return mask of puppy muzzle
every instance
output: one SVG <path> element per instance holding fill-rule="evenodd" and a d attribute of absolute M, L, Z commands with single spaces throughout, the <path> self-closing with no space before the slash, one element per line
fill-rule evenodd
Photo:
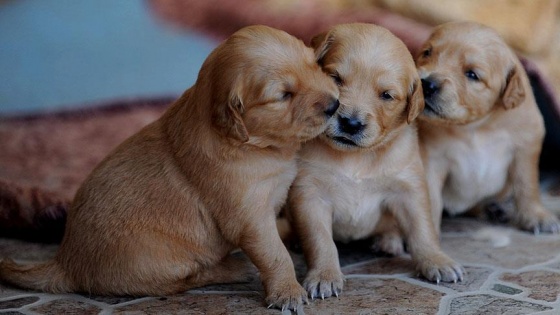
<path fill-rule="evenodd" d="M 442 83 L 431 75 L 421 79 L 423 94 L 424 94 L 425 106 L 423 113 L 429 116 L 437 116 L 441 115 L 441 111 L 438 104 L 438 100 L 440 96 L 440 93 L 442 89 Z"/>
<path fill-rule="evenodd" d="M 359 142 L 364 130 L 366 126 L 359 118 L 351 116 L 344 116 L 339 114 L 333 121 L 333 125 L 328 129 L 326 135 L 335 142 L 340 145 L 345 146 L 359 146 Z"/>

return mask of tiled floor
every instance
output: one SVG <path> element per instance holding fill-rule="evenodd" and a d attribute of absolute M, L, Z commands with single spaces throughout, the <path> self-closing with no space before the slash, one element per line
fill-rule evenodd
<path fill-rule="evenodd" d="M 503 226 L 497 226 L 472 218 L 453 218 L 443 220 L 442 246 L 449 255 L 463 263 L 468 274 L 464 282 L 455 284 L 433 284 L 418 278 L 408 257 L 391 258 L 375 256 L 365 242 L 339 246 L 340 261 L 347 280 L 341 297 L 314 301 L 304 307 L 305 314 L 551 314 L 560 314 L 560 235 L 534 235 Z M 134 298 L 127 297 L 113 298 L 68 294 L 58 295 L 28 292 L 0 285 L 0 314 L 216 314 L 280 314 L 280 310 L 268 310 L 263 303 L 263 290 L 259 280 L 251 283 L 206 287 L 173 296 Z M 0 257 L 10 256 L 20 261 L 39 261 L 53 256 L 57 245 L 41 245 L 0 238 Z M 305 274 L 305 265 L 301 254 L 293 253 L 293 259 L 300 278 Z"/>

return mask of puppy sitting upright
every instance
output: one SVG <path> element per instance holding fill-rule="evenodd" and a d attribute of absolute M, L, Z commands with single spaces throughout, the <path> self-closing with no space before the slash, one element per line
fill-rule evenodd
<path fill-rule="evenodd" d="M 538 162 L 545 130 L 541 114 L 538 109 L 526 74 L 517 57 L 496 32 L 485 26 L 470 22 L 457 22 L 443 25 L 435 29 L 417 60 L 417 66 L 422 81 L 426 105 L 419 123 L 419 133 L 430 194 L 434 221 L 438 230 L 443 208 L 451 214 L 458 214 L 491 201 L 502 201 L 512 196 L 516 209 L 516 221 L 522 229 L 538 232 L 557 232 L 559 227 L 557 219 L 541 205 L 538 182 Z"/>
<path fill-rule="evenodd" d="M 303 146 L 298 163 L 298 174 L 290 190 L 287 214 L 299 237 L 309 268 L 303 285 L 312 298 L 338 295 L 343 286 L 343 279 L 338 260 L 337 249 L 333 240 L 348 241 L 366 238 L 380 231 L 376 226 L 382 215 L 393 216 L 406 236 L 412 257 L 423 275 L 431 281 L 456 281 L 462 278 L 463 268 L 442 252 L 431 220 L 427 188 L 418 146 L 416 126 L 410 125 L 423 108 L 421 85 L 412 57 L 404 44 L 384 28 L 367 24 L 347 24 L 336 26 L 326 33 L 315 37 L 313 42 L 320 65 L 340 87 L 340 108 L 328 125 L 326 132 Z"/>
<path fill-rule="evenodd" d="M 308 298 L 296 279 L 293 263 L 276 230 L 275 216 L 285 201 L 289 187 L 297 173 L 295 157 L 301 142 L 311 139 L 325 130 L 327 120 L 338 108 L 338 91 L 336 86 L 317 64 L 312 50 L 287 33 L 264 26 L 255 26 L 240 30 L 214 50 L 203 64 L 195 85 L 189 89 L 157 120 L 124 142 L 95 169 L 79 189 L 69 213 L 64 239 L 54 260 L 34 266 L 22 266 L 5 259 L 0 265 L 0 279 L 25 288 L 54 292 L 82 292 L 105 295 L 157 295 L 170 294 L 211 283 L 243 280 L 239 264 L 227 254 L 239 246 L 259 269 L 266 293 L 266 301 L 270 306 L 295 308 Z"/>

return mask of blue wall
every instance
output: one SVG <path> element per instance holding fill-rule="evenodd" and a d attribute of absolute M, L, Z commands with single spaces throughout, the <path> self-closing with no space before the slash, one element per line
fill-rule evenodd
<path fill-rule="evenodd" d="M 194 83 L 201 64 L 216 43 L 200 35 L 175 28 L 158 20 L 148 8 L 148 3 L 140 0 L 0 0 L 0 115 L 50 110 L 58 108 L 97 103 L 115 99 L 177 95 Z"/>

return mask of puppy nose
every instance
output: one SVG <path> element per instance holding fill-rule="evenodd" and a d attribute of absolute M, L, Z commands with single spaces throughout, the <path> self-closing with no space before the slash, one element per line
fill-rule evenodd
<path fill-rule="evenodd" d="M 350 118 L 339 116 L 338 121 L 339 119 L 339 123 L 340 129 L 341 131 L 350 135 L 354 135 L 364 129 L 365 125 L 360 122 L 357 118 Z"/>
<path fill-rule="evenodd" d="M 333 99 L 324 112 L 326 115 L 330 117 L 334 115 L 334 114 L 337 110 L 339 106 L 339 100 L 337 99 Z"/>
<path fill-rule="evenodd" d="M 431 79 L 427 78 L 428 79 L 421 79 L 424 96 L 429 98 L 435 94 L 437 94 L 440 88 L 438 83 Z"/>

